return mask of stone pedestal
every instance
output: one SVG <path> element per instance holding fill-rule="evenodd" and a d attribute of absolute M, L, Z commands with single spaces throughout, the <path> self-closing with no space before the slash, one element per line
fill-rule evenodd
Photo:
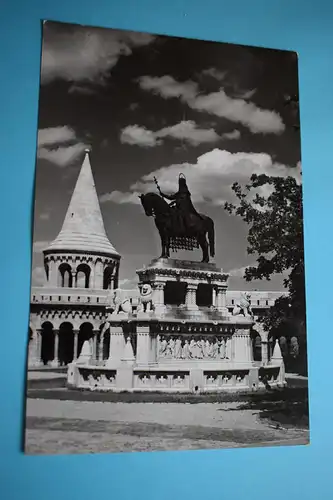
<path fill-rule="evenodd" d="M 190 390 L 194 392 L 201 392 L 204 388 L 204 380 L 203 369 L 194 368 L 190 370 Z"/>
<path fill-rule="evenodd" d="M 119 324 L 112 325 L 112 318 L 110 321 L 110 340 L 109 353 L 109 357 L 106 363 L 106 367 L 112 367 L 120 365 L 124 350 L 125 346 L 125 342 L 123 330 L 122 326 L 118 323 Z M 110 318 L 113 316 L 111 314 Z"/>
<path fill-rule="evenodd" d="M 250 327 L 248 328 L 236 328 L 235 332 L 232 338 L 233 344 L 233 356 L 232 360 L 236 363 L 253 363 L 253 357 L 251 341 L 250 334 Z"/>
<path fill-rule="evenodd" d="M 137 346 L 136 361 L 137 365 L 148 365 L 151 361 L 151 349 L 150 328 L 149 323 L 143 325 L 137 325 Z"/>
<path fill-rule="evenodd" d="M 132 345 L 130 336 L 127 336 L 124 350 L 122 359 L 123 365 L 133 366 L 135 362 L 135 357 Z"/>
<path fill-rule="evenodd" d="M 133 388 L 133 368 L 130 366 L 121 366 L 117 369 L 116 380 L 116 388 L 119 390 L 129 390 Z"/>
<path fill-rule="evenodd" d="M 254 391 L 258 390 L 259 382 L 259 369 L 256 367 L 252 367 L 249 371 L 249 389 L 253 391 Z"/>

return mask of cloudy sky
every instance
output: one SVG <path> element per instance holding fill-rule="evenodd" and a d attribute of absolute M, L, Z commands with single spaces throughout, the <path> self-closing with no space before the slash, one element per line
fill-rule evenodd
<path fill-rule="evenodd" d="M 246 254 L 247 225 L 224 212 L 223 203 L 233 199 L 231 186 L 235 180 L 245 184 L 253 173 L 300 176 L 300 137 L 293 127 L 294 119 L 292 108 L 285 105 L 285 95 L 298 94 L 297 58 L 294 53 L 130 32 L 46 22 L 43 28 L 43 36 L 36 178 L 36 196 L 34 230 L 33 286 L 43 283 L 42 249 L 60 230 L 81 165 L 86 144 L 92 147 L 91 162 L 107 234 L 122 257 L 120 277 L 124 286 L 130 286 L 136 269 L 160 254 L 159 240 L 152 220 L 144 215 L 137 194 L 155 189 L 153 175 L 157 177 L 162 188 L 167 191 L 176 190 L 179 172 L 185 173 L 194 203 L 199 211 L 212 217 L 215 221 L 217 245 L 216 263 L 231 273 L 230 288 L 281 289 L 281 276 L 269 282 L 243 283 L 244 266 L 254 263 Z M 186 257 L 178 252 L 175 257 Z"/>

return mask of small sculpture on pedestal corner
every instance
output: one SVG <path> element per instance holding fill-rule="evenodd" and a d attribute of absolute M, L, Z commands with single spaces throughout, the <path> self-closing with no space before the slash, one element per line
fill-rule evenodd
<path fill-rule="evenodd" d="M 107 308 L 111 313 L 116 315 L 120 313 L 131 314 L 132 312 L 132 305 L 129 297 L 126 296 L 124 291 L 119 288 L 111 290 L 107 298 Z"/>
<path fill-rule="evenodd" d="M 251 306 L 251 294 L 248 292 L 242 292 L 239 301 L 237 302 L 236 303 L 232 312 L 233 317 L 234 316 L 241 316 L 254 318 L 253 312 Z"/>
<path fill-rule="evenodd" d="M 153 311 L 154 310 L 153 301 L 152 302 L 153 296 L 153 292 L 152 287 L 149 283 L 145 283 L 140 285 L 139 286 L 140 295 L 139 298 L 139 305 L 138 312 L 148 313 Z"/>

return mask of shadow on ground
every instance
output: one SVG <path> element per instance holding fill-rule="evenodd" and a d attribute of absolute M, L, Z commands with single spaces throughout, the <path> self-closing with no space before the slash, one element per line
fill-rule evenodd
<path fill-rule="evenodd" d="M 253 394 L 248 396 L 247 401 L 242 401 L 237 408 L 230 408 L 222 411 L 249 410 L 259 412 L 258 418 L 270 420 L 277 428 L 282 427 L 288 428 L 309 429 L 309 423 L 308 389 L 303 387 L 289 388 L 279 391 L 274 391 L 264 394 Z"/>
<path fill-rule="evenodd" d="M 124 393 L 101 392 L 82 390 L 74 390 L 62 388 L 50 389 L 28 389 L 28 399 L 47 399 L 68 401 L 84 401 L 130 403 L 178 403 L 182 404 L 217 403 L 240 403 L 236 406 L 219 411 L 232 411 L 247 410 L 259 412 L 259 418 L 267 420 L 277 427 L 308 429 L 309 425 L 308 387 L 285 387 L 287 388 L 270 390 L 265 393 L 261 392 L 249 394 L 230 394 L 226 393 L 212 394 L 176 394 L 154 393 Z"/>

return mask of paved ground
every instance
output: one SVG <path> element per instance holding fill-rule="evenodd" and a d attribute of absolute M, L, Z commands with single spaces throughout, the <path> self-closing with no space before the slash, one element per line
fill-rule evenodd
<path fill-rule="evenodd" d="M 143 403 L 141 396 L 87 393 L 76 391 L 69 391 L 65 388 L 66 374 L 65 370 L 46 370 L 28 371 L 28 395 L 26 413 L 25 451 L 29 454 L 55 454 L 171 450 L 207 449 L 255 446 L 293 445 L 307 444 L 309 440 L 303 400 L 307 379 L 294 374 L 287 374 L 288 384 L 300 391 L 298 395 L 282 394 L 275 400 L 274 396 L 258 403 L 242 398 L 235 401 L 229 395 L 229 403 L 211 396 L 203 403 L 201 398 L 192 396 L 186 399 L 192 403 L 184 403 L 184 397 L 164 398 L 148 395 Z M 299 411 L 297 405 L 302 406 Z"/>
<path fill-rule="evenodd" d="M 207 403 L 196 404 L 174 403 L 120 403 L 27 399 L 26 441 L 25 450 L 27 454 L 53 454 L 140 451 L 226 448 L 235 447 L 308 444 L 308 431 L 304 429 L 277 429 L 267 421 L 259 419 L 259 411 L 243 410 L 241 404 L 233 402 L 221 404 Z"/>

